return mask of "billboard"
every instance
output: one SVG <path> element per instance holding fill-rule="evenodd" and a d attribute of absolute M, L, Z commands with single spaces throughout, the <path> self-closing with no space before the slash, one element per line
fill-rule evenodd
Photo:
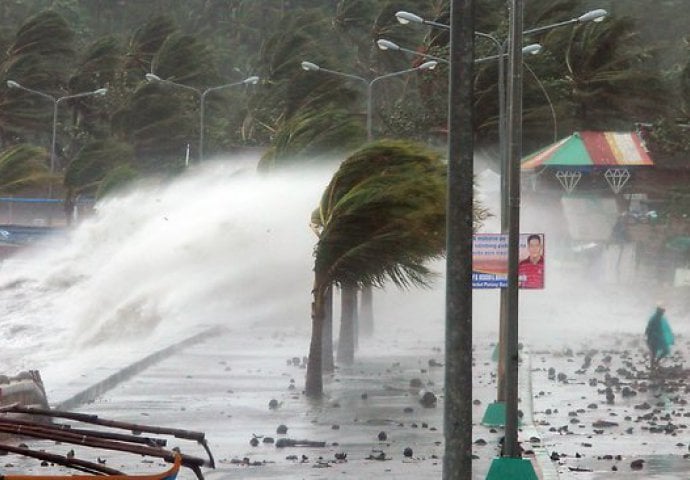
<path fill-rule="evenodd" d="M 508 260 L 508 234 L 474 234 L 473 239 L 473 267 L 472 280 L 473 288 L 507 288 Z M 544 233 L 525 233 L 520 235 L 519 247 L 518 282 L 520 288 L 527 289 L 543 289 L 545 273 L 544 246 Z"/>

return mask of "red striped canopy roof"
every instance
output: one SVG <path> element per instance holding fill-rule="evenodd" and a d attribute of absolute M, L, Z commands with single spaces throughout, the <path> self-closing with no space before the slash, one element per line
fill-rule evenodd
<path fill-rule="evenodd" d="M 566 168 L 645 166 L 652 166 L 653 162 L 637 132 L 610 132 L 582 131 L 575 133 L 524 158 L 521 165 L 521 170 L 531 170 L 536 168 L 548 166 Z"/>

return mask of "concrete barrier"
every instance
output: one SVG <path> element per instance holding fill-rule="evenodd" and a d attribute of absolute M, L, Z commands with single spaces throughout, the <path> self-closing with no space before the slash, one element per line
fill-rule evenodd
<path fill-rule="evenodd" d="M 217 326 L 208 329 L 148 355 L 141 359 L 121 369 L 99 382 L 86 388 L 69 398 L 59 403 L 53 407 L 60 410 L 71 410 L 79 406 L 93 401 L 104 393 L 112 389 L 121 383 L 128 380 L 145 369 L 166 358 L 172 355 L 181 349 L 204 340 L 210 336 L 221 334 L 224 328 Z"/>

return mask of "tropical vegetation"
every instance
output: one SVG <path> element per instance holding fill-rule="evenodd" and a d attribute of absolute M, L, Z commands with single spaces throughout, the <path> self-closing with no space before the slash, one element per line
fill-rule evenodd
<path fill-rule="evenodd" d="M 109 172 L 127 167 L 131 175 L 175 175 L 184 170 L 185 151 L 190 148 L 192 161 L 199 157 L 199 91 L 259 75 L 260 85 L 225 89 L 207 97 L 204 149 L 207 157 L 258 146 L 265 152 L 260 167 L 265 171 L 353 152 L 366 138 L 365 123 L 367 99 L 371 101 L 373 137 L 410 138 L 437 145 L 444 143 L 447 108 L 447 69 L 442 63 L 435 71 L 400 76 L 380 82 L 369 99 L 363 84 L 351 78 L 301 70 L 300 63 L 307 60 L 331 70 L 367 79 L 420 64 L 421 57 L 377 49 L 375 41 L 384 37 L 412 50 L 443 57 L 448 55 L 448 34 L 442 29 L 398 24 L 394 12 L 404 9 L 443 23 L 448 21 L 448 0 L 341 0 L 337 1 L 157 0 L 151 2 L 90 0 L 16 0 L 3 2 L 0 28 L 0 149 L 26 144 L 51 149 L 52 100 L 107 87 L 106 97 L 89 96 L 61 101 L 57 110 L 55 170 L 61 195 L 96 195 Z M 633 128 L 640 122 L 659 125 L 661 148 L 688 147 L 667 125 L 686 124 L 690 109 L 688 45 L 676 32 L 683 33 L 688 14 L 681 0 L 658 1 L 653 18 L 647 14 L 647 2 L 636 0 L 621 4 L 615 1 L 556 0 L 526 4 L 525 28 L 559 22 L 600 6 L 612 14 L 603 22 L 569 26 L 526 38 L 525 43 L 541 42 L 544 52 L 525 59 L 524 115 L 525 149 L 532 149 L 576 129 Z M 475 68 L 475 134 L 479 145 L 496 144 L 498 116 L 497 62 L 481 62 Z M 501 41 L 507 37 L 507 13 L 505 0 L 483 0 L 477 4 L 477 28 Z M 496 54 L 495 44 L 477 36 L 475 54 L 479 57 Z M 127 145 L 125 155 L 100 155 L 113 145 Z M 167 82 L 146 83 L 147 72 L 185 87 L 177 88 Z M 8 80 L 45 95 L 6 86 Z"/>

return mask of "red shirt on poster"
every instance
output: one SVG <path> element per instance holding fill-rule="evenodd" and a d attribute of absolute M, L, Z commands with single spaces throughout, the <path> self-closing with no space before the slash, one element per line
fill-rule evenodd
<path fill-rule="evenodd" d="M 542 256 L 535 264 L 529 257 L 519 262 L 518 271 L 519 287 L 524 288 L 540 289 L 544 287 L 544 260 Z"/>
<path fill-rule="evenodd" d="M 538 234 L 530 234 L 527 239 L 527 243 L 528 257 L 519 262 L 518 267 L 518 279 L 519 287 L 530 289 L 544 289 L 544 263 L 542 237 Z"/>

